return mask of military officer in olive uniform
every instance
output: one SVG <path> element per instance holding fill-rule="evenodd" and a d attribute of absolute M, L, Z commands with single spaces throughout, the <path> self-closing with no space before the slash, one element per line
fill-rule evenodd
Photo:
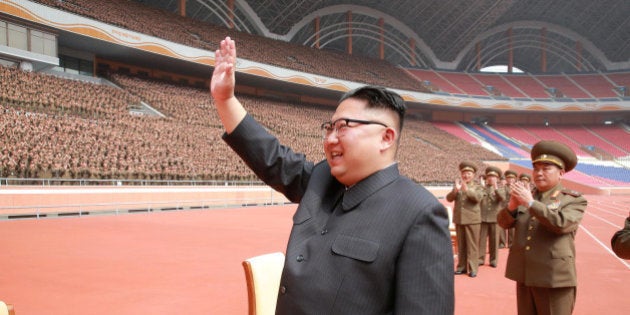
<path fill-rule="evenodd" d="M 505 184 L 503 187 L 505 198 L 501 205 L 501 209 L 507 206 L 508 201 L 510 197 L 510 187 L 517 179 L 518 175 L 515 171 L 511 170 L 507 170 L 504 172 Z M 499 248 L 503 248 L 510 247 L 513 241 L 514 233 L 514 228 L 506 229 L 499 227 L 500 231 L 499 244 Z"/>
<path fill-rule="evenodd" d="M 519 175 L 519 181 L 523 183 L 528 187 L 531 189 L 531 176 L 527 174 L 523 173 Z"/>
<path fill-rule="evenodd" d="M 459 168 L 460 172 L 460 178 L 456 179 L 453 189 L 446 196 L 447 201 L 454 202 L 453 217 L 453 222 L 456 227 L 458 254 L 458 261 L 455 274 L 462 274 L 467 273 L 471 277 L 477 277 L 478 261 L 478 251 L 481 216 L 480 204 L 483 194 L 483 188 L 473 180 L 477 169 L 474 163 L 468 161 L 460 162 Z"/>
<path fill-rule="evenodd" d="M 483 187 L 483 196 L 480 203 L 481 213 L 480 239 L 479 248 L 479 265 L 483 265 L 485 261 L 486 251 L 486 244 L 488 244 L 489 254 L 489 263 L 491 267 L 497 267 L 498 247 L 498 240 L 499 234 L 497 222 L 497 217 L 498 211 L 502 209 L 501 206 L 504 200 L 506 200 L 505 189 L 499 188 L 498 183 L 499 177 L 502 172 L 498 167 L 492 166 L 488 166 L 485 171 L 485 187 Z"/>
<path fill-rule="evenodd" d="M 626 259 L 630 259 L 630 215 L 625 219 L 625 224 L 624 228 L 616 232 L 613 236 L 611 240 L 611 247 L 616 255 L 621 258 Z"/>
<path fill-rule="evenodd" d="M 531 155 L 533 167 L 532 176 L 535 187 L 532 191 L 521 183 L 516 183 L 511 186 L 511 194 L 507 207 L 499 211 L 498 222 L 503 228 L 515 227 L 515 238 L 509 253 L 505 275 L 516 282 L 518 315 L 535 314 L 563 315 L 572 313 L 575 304 L 577 280 L 575 263 L 576 253 L 574 241 L 577 230 L 587 206 L 587 201 L 580 193 L 564 188 L 561 183 L 562 176 L 573 169 L 577 163 L 577 156 L 567 145 L 554 141 L 540 141 L 531 149 Z"/>

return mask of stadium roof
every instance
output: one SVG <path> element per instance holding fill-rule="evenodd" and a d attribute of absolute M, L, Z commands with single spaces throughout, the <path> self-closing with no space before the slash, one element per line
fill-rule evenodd
<path fill-rule="evenodd" d="M 508 52 L 513 46 L 513 65 L 531 73 L 542 73 L 541 58 L 543 45 L 546 57 L 546 73 L 628 70 L 630 66 L 630 0 L 414 0 L 392 1 L 368 0 L 363 1 L 311 0 L 234 0 L 234 27 L 241 31 L 315 47 L 315 17 L 319 18 L 319 48 L 346 51 L 348 35 L 348 21 L 352 20 L 352 53 L 378 58 L 380 54 L 380 38 L 382 30 L 384 37 L 384 58 L 394 64 L 409 67 L 432 68 L 462 71 L 476 71 L 478 53 L 481 67 L 508 63 Z M 229 11 L 224 0 L 186 0 L 186 15 L 192 18 L 226 26 L 231 22 Z M 174 12 L 179 12 L 179 0 L 135 0 Z"/>

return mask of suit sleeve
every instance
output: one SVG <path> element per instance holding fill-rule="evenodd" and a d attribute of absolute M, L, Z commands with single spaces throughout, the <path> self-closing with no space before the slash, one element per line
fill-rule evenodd
<path fill-rule="evenodd" d="M 223 139 L 241 158 L 256 175 L 265 183 L 286 196 L 291 202 L 299 202 L 303 196 L 314 165 L 312 162 L 306 161 L 306 157 L 302 154 L 294 152 L 289 148 L 280 144 L 277 138 L 269 133 L 248 114 L 232 133 L 223 135 Z"/>
<path fill-rule="evenodd" d="M 427 206 L 427 211 L 422 211 L 416 219 L 414 224 L 409 231 L 397 264 L 395 314 L 447 314 L 452 315 L 454 311 L 454 295 L 453 254 L 448 228 L 448 214 L 442 205 L 438 203 L 433 203 Z"/>
<path fill-rule="evenodd" d="M 623 259 L 630 259 L 630 217 L 628 217 L 625 222 L 625 226 L 624 229 L 617 231 L 613 236 L 611 240 L 611 246 L 615 254 L 619 257 Z"/>
<path fill-rule="evenodd" d="M 559 209 L 554 209 L 543 203 L 538 201 L 534 202 L 532 206 L 529 209 L 530 214 L 538 219 L 542 225 L 548 230 L 557 234 L 564 234 L 576 231 L 582 219 L 587 206 L 587 200 L 581 196 L 576 197 L 570 196 L 566 196 L 560 199 L 561 204 Z"/>

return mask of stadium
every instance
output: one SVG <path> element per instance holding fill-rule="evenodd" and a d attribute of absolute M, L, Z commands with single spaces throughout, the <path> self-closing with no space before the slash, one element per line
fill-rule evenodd
<path fill-rule="evenodd" d="M 590 203 L 576 240 L 580 283 L 575 314 L 620 313 L 629 304 L 623 293 L 630 265 L 611 254 L 610 238 L 628 215 L 630 200 L 630 3 L 623 0 L 598 1 L 398 1 L 394 3 L 372 1 L 52 0 L 0 0 L 0 91 L 2 151 L 0 169 L 0 246 L 8 255 L 0 264 L 0 299 L 14 306 L 15 314 L 151 314 L 165 311 L 189 314 L 242 314 L 247 312 L 247 291 L 240 262 L 249 257 L 284 249 L 296 205 L 262 183 L 221 138 L 224 131 L 208 90 L 218 44 L 226 35 L 238 42 L 237 94 L 251 115 L 284 143 L 313 161 L 323 160 L 320 124 L 331 117 L 342 93 L 366 84 L 386 87 L 401 94 L 409 106 L 398 157 L 401 173 L 427 188 L 446 206 L 453 206 L 443 198 L 459 174 L 457 166 L 463 160 L 473 160 L 482 170 L 490 165 L 523 173 L 531 172 L 530 147 L 540 140 L 556 140 L 567 144 L 578 154 L 578 167 L 563 178 L 563 185 L 586 195 Z M 516 313 L 513 285 L 499 269 L 486 272 L 487 282 L 456 278 L 456 314 Z M 500 252 L 503 266 L 508 252 Z"/>

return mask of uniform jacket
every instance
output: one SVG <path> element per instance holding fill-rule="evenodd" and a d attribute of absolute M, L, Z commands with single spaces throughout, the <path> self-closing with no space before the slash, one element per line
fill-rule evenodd
<path fill-rule="evenodd" d="M 630 259 L 630 216 L 625 221 L 625 225 L 624 229 L 617 231 L 613 236 L 611 240 L 611 246 L 616 255 L 621 258 L 626 259 Z"/>
<path fill-rule="evenodd" d="M 306 161 L 305 157 L 280 144 L 248 115 L 230 135 L 225 134 L 224 139 L 263 181 L 286 196 L 289 200 L 300 203 L 293 217 L 293 224 L 288 243 L 275 314 L 454 314 L 454 300 L 453 256 L 448 229 L 448 218 L 446 210 L 426 189 L 401 176 L 395 164 L 372 175 L 346 190 L 330 173 L 330 168 L 325 161 L 316 164 Z"/>
<path fill-rule="evenodd" d="M 460 190 L 456 192 L 452 190 L 446 196 L 447 201 L 452 202 L 454 201 L 453 218 L 453 223 L 461 225 L 472 224 L 481 224 L 481 215 L 480 202 L 483 196 L 483 187 L 473 182 L 468 184 L 466 193 Z"/>
<path fill-rule="evenodd" d="M 481 215 L 481 221 L 489 223 L 497 223 L 497 214 L 502 208 L 501 206 L 506 197 L 506 193 L 505 189 L 501 188 L 496 189 L 492 186 L 483 187 L 483 195 L 482 199 L 480 203 Z"/>
<path fill-rule="evenodd" d="M 574 240 L 579 225 L 587 206 L 587 200 L 577 192 L 566 190 L 560 184 L 546 192 L 541 193 L 534 190 L 534 197 L 535 201 L 529 209 L 520 205 L 514 213 L 510 213 L 506 207 L 498 213 L 498 224 L 504 228 L 515 227 L 515 234 L 513 243 L 509 253 L 506 269 L 505 277 L 529 286 L 554 288 L 577 286 L 577 281 L 575 263 L 576 254 Z"/>

